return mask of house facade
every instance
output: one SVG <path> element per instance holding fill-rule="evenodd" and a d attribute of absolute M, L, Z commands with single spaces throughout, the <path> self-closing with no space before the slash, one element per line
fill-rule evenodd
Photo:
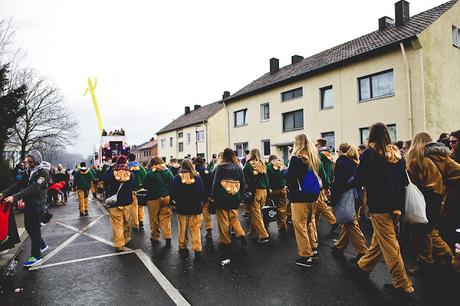
<path fill-rule="evenodd" d="M 201 156 L 208 160 L 212 154 L 222 152 L 227 143 L 226 116 L 222 103 L 219 101 L 203 106 L 195 105 L 193 110 L 189 107 L 185 107 L 184 114 L 166 126 L 157 133 L 158 147 L 158 155 L 164 159 L 167 163 L 172 158 L 183 159 L 187 157 L 192 157 Z"/>
<path fill-rule="evenodd" d="M 460 121 L 460 93 L 453 88 L 460 82 L 460 4 L 454 0 L 411 17 L 409 13 L 409 5 L 405 0 L 395 3 L 395 20 L 385 16 L 379 19 L 379 30 L 307 58 L 296 55 L 292 57 L 290 65 L 280 68 L 278 59 L 270 59 L 270 71 L 223 101 L 227 118 L 228 140 L 227 145 L 234 148 L 242 158 L 245 149 L 259 148 L 264 158 L 274 153 L 287 162 L 289 148 L 296 134 L 307 133 L 314 141 L 318 138 L 325 138 L 332 149 L 344 142 L 359 144 L 366 142 L 369 126 L 378 121 L 388 125 L 393 141 L 411 139 L 416 132 L 426 130 L 435 138 L 442 132 L 449 132 L 457 129 Z"/>
<path fill-rule="evenodd" d="M 147 162 L 145 163 L 149 164 L 152 158 L 152 157 L 157 155 L 158 153 L 158 145 L 157 140 L 156 140 L 152 138 L 152 139 L 136 148 L 136 159 L 141 163 Z"/>

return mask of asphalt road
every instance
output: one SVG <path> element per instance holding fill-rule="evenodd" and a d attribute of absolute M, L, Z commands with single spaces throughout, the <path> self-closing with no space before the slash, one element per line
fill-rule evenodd
<path fill-rule="evenodd" d="M 90 199 L 89 217 L 79 217 L 76 197 L 72 196 L 67 206 L 49 209 L 54 216 L 51 222 L 42 228 L 44 237 L 50 248 L 44 255 L 44 262 L 35 270 L 24 269 L 21 264 L 30 254 L 30 241 L 26 241 L 25 246 L 15 259 L 20 263 L 11 266 L 9 271 L 0 281 L 0 305 L 220 305 L 397 305 L 396 301 L 382 291 L 382 285 L 392 281 L 383 261 L 378 265 L 367 283 L 359 282 L 347 262 L 334 259 L 330 252 L 335 237 L 329 236 L 327 223 L 321 222 L 319 234 L 319 264 L 309 269 L 296 266 L 293 261 L 296 257 L 295 239 L 291 230 L 286 237 L 279 236 L 276 224 L 272 223 L 269 228 L 271 242 L 262 246 L 250 240 L 245 251 L 241 251 L 235 243 L 231 256 L 224 256 L 218 245 L 218 231 L 214 228 L 214 241 L 205 242 L 203 228 L 203 258 L 196 261 L 192 252 L 185 256 L 179 256 L 177 240 L 177 223 L 174 215 L 172 248 L 165 247 L 164 241 L 157 245 L 151 245 L 148 218 L 145 222 L 146 232 L 133 234 L 126 253 L 116 253 L 111 245 L 112 237 L 110 221 L 104 209 Z M 412 278 L 417 292 L 417 305 L 460 305 L 453 300 L 458 294 L 460 283 L 441 266 L 439 273 L 427 279 Z M 221 266 L 221 261 L 229 257 L 230 265 Z M 354 256 L 351 247 L 345 253 L 348 258 Z M 410 251 L 404 250 L 408 264 L 411 257 Z M 247 221 L 241 217 L 243 228 L 248 229 Z M 364 225 L 366 237 L 369 238 L 370 230 Z"/>

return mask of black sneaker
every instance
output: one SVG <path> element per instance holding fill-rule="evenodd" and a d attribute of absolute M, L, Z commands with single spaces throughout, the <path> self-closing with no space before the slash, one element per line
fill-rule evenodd
<path fill-rule="evenodd" d="M 367 281 L 369 278 L 370 273 L 361 269 L 358 265 L 359 264 L 354 264 L 353 267 L 353 269 L 358 279 L 359 280 L 363 281 Z"/>
<path fill-rule="evenodd" d="M 165 238 L 166 243 L 166 247 L 171 247 L 171 238 L 167 238 L 166 240 Z"/>
<path fill-rule="evenodd" d="M 208 241 L 212 240 L 212 229 L 208 229 L 205 237 L 207 241 L 208 239 Z"/>
<path fill-rule="evenodd" d="M 240 242 L 241 248 L 243 248 L 247 245 L 247 241 L 246 236 L 243 235 L 243 236 L 238 237 L 238 239 Z"/>
<path fill-rule="evenodd" d="M 362 256 L 363 258 L 364 254 L 358 254 L 358 255 L 350 259 L 349 262 L 354 265 L 357 265 L 358 262 L 361 258 Z"/>
<path fill-rule="evenodd" d="M 195 251 L 195 259 L 201 259 L 202 257 L 202 252 L 200 251 Z"/>
<path fill-rule="evenodd" d="M 267 238 L 259 238 L 258 241 L 259 244 L 265 244 L 269 242 L 269 237 L 265 237 Z"/>
<path fill-rule="evenodd" d="M 383 291 L 397 299 L 404 303 L 404 305 L 415 305 L 415 294 L 414 292 L 410 293 L 406 292 L 401 288 L 396 288 L 391 284 L 384 284 L 383 287 Z"/>
<path fill-rule="evenodd" d="M 84 214 L 86 213 L 82 212 L 80 213 L 80 217 L 82 217 L 86 215 Z"/>
<path fill-rule="evenodd" d="M 313 252 L 313 253 L 312 257 L 315 258 L 319 258 L 319 253 L 316 247 L 315 249 L 314 247 Z"/>
<path fill-rule="evenodd" d="M 88 210 L 85 210 L 85 214 L 83 215 L 88 216 L 89 215 Z"/>
<path fill-rule="evenodd" d="M 295 264 L 299 266 L 310 268 L 311 267 L 315 264 L 312 258 L 313 257 L 300 257 L 295 260 Z"/>
<path fill-rule="evenodd" d="M 142 232 L 144 231 L 144 226 L 143 221 L 140 221 L 139 224 L 139 231 Z"/>
<path fill-rule="evenodd" d="M 159 243 L 159 239 L 156 239 L 150 238 L 151 243 L 154 244 L 158 244 Z"/>

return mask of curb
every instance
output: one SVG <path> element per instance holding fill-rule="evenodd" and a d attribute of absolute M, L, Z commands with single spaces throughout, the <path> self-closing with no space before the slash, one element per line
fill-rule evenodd
<path fill-rule="evenodd" d="M 4 278 L 6 273 L 11 265 L 13 260 L 17 257 L 18 253 L 23 249 L 25 243 L 29 236 L 25 230 L 24 232 L 20 237 L 20 243 L 16 244 L 17 245 L 6 254 L 5 254 L 0 257 L 9 257 L 7 260 L 7 264 L 0 266 L 1 271 L 1 277 Z"/>

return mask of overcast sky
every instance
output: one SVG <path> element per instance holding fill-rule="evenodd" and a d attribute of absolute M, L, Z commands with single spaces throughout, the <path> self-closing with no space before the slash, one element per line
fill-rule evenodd
<path fill-rule="evenodd" d="M 37 69 L 41 74 L 51 79 L 61 90 L 80 124 L 80 136 L 76 145 L 68 150 L 88 156 L 99 141 L 99 131 L 90 96 L 82 97 L 89 77 L 98 77 L 97 95 L 104 127 L 108 130 L 124 127 L 131 145 L 146 141 L 165 125 L 182 114 L 185 105 L 206 104 L 219 100 L 224 90 L 234 92 L 268 71 L 270 57 L 280 58 L 280 67 L 289 64 L 291 55 L 297 54 L 307 57 L 323 50 L 376 30 L 379 17 L 386 16 L 394 17 L 394 0 L 325 0 L 321 1 L 289 0 L 277 1 L 259 0 L 208 1 L 88 0 L 0 0 L 0 18 L 11 18 L 16 28 L 15 44 L 26 52 L 22 65 Z M 409 12 L 413 15 L 447 1 L 443 0 L 412 0 Z"/>

